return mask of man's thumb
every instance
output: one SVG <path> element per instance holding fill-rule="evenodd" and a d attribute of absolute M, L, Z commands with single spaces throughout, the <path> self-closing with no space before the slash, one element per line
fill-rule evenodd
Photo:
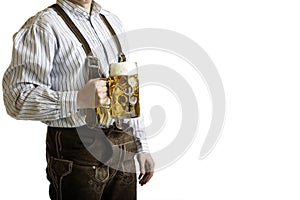
<path fill-rule="evenodd" d="M 145 169 L 144 160 L 142 160 L 142 162 L 141 160 L 139 164 L 140 166 L 140 173 L 139 178 L 140 180 L 143 176 L 144 174 L 145 176 Z"/>

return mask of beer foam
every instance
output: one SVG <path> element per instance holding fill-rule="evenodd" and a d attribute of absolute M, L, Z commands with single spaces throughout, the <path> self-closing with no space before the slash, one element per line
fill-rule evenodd
<path fill-rule="evenodd" d="M 130 75 L 137 74 L 137 63 L 135 62 L 122 62 L 118 63 L 114 63 L 110 64 L 110 73 L 109 71 L 110 76 L 115 76 L 126 75 Z"/>

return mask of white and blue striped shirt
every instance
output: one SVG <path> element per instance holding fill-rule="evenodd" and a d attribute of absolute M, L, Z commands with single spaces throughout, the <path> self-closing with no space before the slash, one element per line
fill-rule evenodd
<path fill-rule="evenodd" d="M 88 70 L 85 65 L 86 53 L 78 40 L 62 19 L 52 8 L 47 8 L 29 19 L 13 37 L 13 46 L 12 59 L 9 67 L 4 75 L 3 82 L 3 93 L 5 106 L 8 114 L 17 119 L 41 121 L 50 126 L 57 127 L 76 127 L 85 125 L 85 117 L 77 108 L 77 93 L 82 88 L 88 80 Z M 100 57 L 102 70 L 107 73 L 108 63 L 116 62 L 118 53 L 117 48 L 108 29 L 99 16 L 100 13 L 105 16 L 115 31 L 117 35 L 123 33 L 122 25 L 119 19 L 111 13 L 103 9 L 95 2 L 92 3 L 92 9 L 90 14 L 83 8 L 66 0 L 57 0 L 57 4 L 59 4 L 69 16 L 85 38 L 94 53 Z M 149 151 L 145 136 L 145 130 L 142 118 L 131 119 L 131 123 L 134 129 L 139 152 L 147 152 Z M 120 38 L 121 45 L 125 47 L 125 41 Z"/>

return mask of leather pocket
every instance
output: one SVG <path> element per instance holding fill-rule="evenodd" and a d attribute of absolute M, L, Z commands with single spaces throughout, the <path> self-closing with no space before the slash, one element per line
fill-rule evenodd
<path fill-rule="evenodd" d="M 72 172 L 73 162 L 68 160 L 51 157 L 50 164 L 50 168 L 55 176 L 59 177 L 63 177 L 71 173 Z"/>
<path fill-rule="evenodd" d="M 107 134 L 107 137 L 112 144 L 115 145 L 123 145 L 135 141 L 135 139 L 132 133 L 133 131 L 134 130 L 130 127 L 125 130 L 120 130 L 116 128 L 111 128 Z"/>

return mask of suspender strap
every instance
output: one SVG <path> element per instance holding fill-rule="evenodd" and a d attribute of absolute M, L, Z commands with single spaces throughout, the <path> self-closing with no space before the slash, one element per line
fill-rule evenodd
<path fill-rule="evenodd" d="M 91 53 L 91 49 L 88 43 L 84 37 L 76 26 L 70 18 L 61 7 L 57 4 L 53 4 L 53 5 L 49 7 L 55 10 L 60 17 L 64 20 L 66 24 L 74 34 L 80 42 L 81 43 L 84 50 L 87 56 L 88 55 Z"/>
<path fill-rule="evenodd" d="M 117 49 L 119 53 L 118 58 L 118 62 L 125 62 L 126 60 L 126 58 L 123 52 L 122 53 L 122 48 L 119 40 L 118 37 L 117 37 L 115 32 L 111 25 L 108 21 L 106 17 L 102 14 L 100 14 L 100 16 L 103 21 L 110 32 L 110 33 L 113 37 L 115 43 L 117 47 Z"/>
<path fill-rule="evenodd" d="M 55 10 L 57 13 L 63 19 L 67 25 L 77 38 L 79 40 L 83 47 L 86 54 L 87 55 L 89 55 L 91 53 L 91 49 L 88 43 L 84 37 L 76 26 L 70 18 L 61 7 L 57 4 L 53 4 L 53 5 L 49 7 Z M 118 62 L 122 62 L 126 61 L 126 58 L 123 52 L 122 53 L 122 48 L 119 40 L 114 30 L 106 18 L 103 14 L 100 14 L 101 19 L 102 19 L 109 31 L 112 36 L 117 47 L 118 53 Z"/>

